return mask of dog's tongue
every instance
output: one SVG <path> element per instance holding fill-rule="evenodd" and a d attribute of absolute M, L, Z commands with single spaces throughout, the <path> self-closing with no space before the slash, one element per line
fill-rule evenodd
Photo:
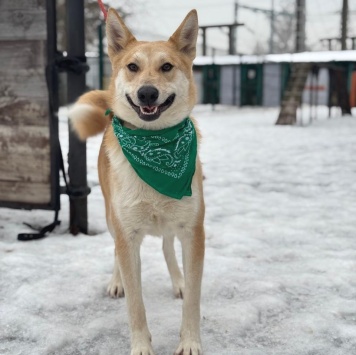
<path fill-rule="evenodd" d="M 142 106 L 144 107 L 140 107 L 142 113 L 147 114 L 155 114 L 157 112 L 158 106 Z"/>

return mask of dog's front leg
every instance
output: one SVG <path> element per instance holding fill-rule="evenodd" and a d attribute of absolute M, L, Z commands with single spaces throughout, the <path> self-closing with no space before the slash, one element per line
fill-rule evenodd
<path fill-rule="evenodd" d="M 171 278 L 172 282 L 174 295 L 178 298 L 183 298 L 184 292 L 184 280 L 181 272 L 179 268 L 175 254 L 174 245 L 174 235 L 168 235 L 163 237 L 163 252 Z"/>
<path fill-rule="evenodd" d="M 131 334 L 131 355 L 154 355 L 154 354 L 151 344 L 151 335 L 148 329 L 144 305 L 142 296 L 141 277 L 140 244 L 141 246 L 142 237 L 138 237 L 137 235 L 127 236 L 120 231 L 116 231 L 115 245 L 119 263 L 126 298 Z"/>
<path fill-rule="evenodd" d="M 201 355 L 202 353 L 200 334 L 200 307 L 201 285 L 203 269 L 205 244 L 205 235 L 203 225 L 199 225 L 190 233 L 185 234 L 187 235 L 178 236 L 182 243 L 184 275 L 185 281 L 185 290 L 183 302 L 183 310 L 181 330 L 181 341 L 175 353 L 177 355 Z"/>

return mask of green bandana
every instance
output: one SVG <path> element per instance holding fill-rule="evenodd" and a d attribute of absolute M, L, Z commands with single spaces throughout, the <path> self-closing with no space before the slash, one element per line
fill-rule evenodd
<path fill-rule="evenodd" d="M 140 129 L 133 130 L 123 126 L 118 118 L 114 116 L 112 122 L 114 132 L 119 141 L 125 156 L 139 177 L 154 189 L 163 194 L 176 199 L 180 199 L 184 196 L 192 196 L 191 184 L 193 176 L 195 172 L 197 151 L 197 138 L 195 129 L 191 120 L 187 118 L 182 122 L 175 126 L 157 131 Z"/>

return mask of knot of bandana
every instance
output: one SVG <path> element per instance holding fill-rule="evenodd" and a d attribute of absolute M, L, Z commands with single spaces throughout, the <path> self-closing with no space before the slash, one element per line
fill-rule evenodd
<path fill-rule="evenodd" d="M 191 120 L 187 118 L 178 125 L 157 131 L 138 129 L 130 129 L 122 125 L 119 118 L 114 116 L 112 122 L 114 133 L 118 140 L 125 156 L 139 177 L 157 191 L 165 195 L 176 199 L 180 199 L 184 196 L 192 196 L 191 185 L 196 166 L 197 146 L 197 138 L 195 129 Z"/>

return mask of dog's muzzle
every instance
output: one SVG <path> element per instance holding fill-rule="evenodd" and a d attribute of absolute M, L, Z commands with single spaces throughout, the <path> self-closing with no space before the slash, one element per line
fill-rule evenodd
<path fill-rule="evenodd" d="M 159 118 L 160 114 L 169 108 L 173 103 L 175 98 L 175 94 L 171 94 L 162 104 L 158 105 L 157 101 L 159 97 L 159 91 L 153 86 L 147 86 L 149 85 L 140 87 L 137 93 L 137 97 L 139 104 L 139 106 L 134 103 L 130 96 L 126 93 L 126 97 L 131 106 L 136 112 L 141 119 L 145 121 L 153 121 Z"/>

